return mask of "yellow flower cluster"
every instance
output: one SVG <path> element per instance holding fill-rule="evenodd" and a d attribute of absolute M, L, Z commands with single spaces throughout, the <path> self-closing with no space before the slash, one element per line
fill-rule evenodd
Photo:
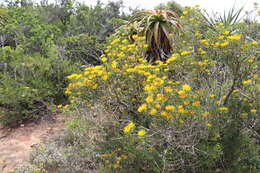
<path fill-rule="evenodd" d="M 143 136 L 147 133 L 145 130 L 141 130 L 139 131 L 138 132 L 138 136 L 142 137 Z"/>
<path fill-rule="evenodd" d="M 219 107 L 219 110 L 222 111 L 228 111 L 228 108 L 226 107 Z"/>
<path fill-rule="evenodd" d="M 129 123 L 125 126 L 123 130 L 125 134 L 126 133 L 128 133 L 132 130 L 131 129 L 135 128 L 135 124 L 132 122 Z"/>
<path fill-rule="evenodd" d="M 182 56 L 186 56 L 191 54 L 191 51 L 183 51 L 179 54 Z"/>
<path fill-rule="evenodd" d="M 105 64 L 93 67 L 87 67 L 82 74 L 73 74 L 67 77 L 72 81 L 69 85 L 66 91 L 67 94 L 76 93 L 82 93 L 78 88 L 85 88 L 94 89 L 104 88 L 111 93 L 111 97 L 120 98 L 123 94 L 127 93 L 129 88 L 134 89 L 132 92 L 140 92 L 135 94 L 141 97 L 132 97 L 131 100 L 137 103 L 136 111 L 140 113 L 156 116 L 160 116 L 168 119 L 179 118 L 183 118 L 187 115 L 199 115 L 205 118 L 209 116 L 202 108 L 199 96 L 204 92 L 194 91 L 187 81 L 184 83 L 172 80 L 172 74 L 175 73 L 176 69 L 181 69 L 187 65 L 202 72 L 209 72 L 207 68 L 212 64 L 214 64 L 214 60 L 206 59 L 205 53 L 208 55 L 208 49 L 216 47 L 224 47 L 231 46 L 234 41 L 241 40 L 241 35 L 237 34 L 231 35 L 230 31 L 223 31 L 215 40 L 205 39 L 198 39 L 199 47 L 187 44 L 187 40 L 182 42 L 188 47 L 182 49 L 177 53 L 172 54 L 166 61 L 156 61 L 152 64 L 143 58 L 143 53 L 147 45 L 145 42 L 145 38 L 137 35 L 133 35 L 134 43 L 130 43 L 129 40 L 117 38 L 111 41 L 110 45 L 105 49 L 105 54 L 101 56 L 101 59 Z M 134 127 L 134 123 L 130 123 L 124 128 L 124 132 L 127 133 Z M 219 111 L 228 111 L 227 107 L 220 107 Z M 242 82 L 245 85 L 251 84 L 251 80 Z M 217 95 L 211 94 L 209 98 L 215 98 Z M 203 35 L 199 33 L 195 34 L 199 37 Z M 251 45 L 255 45 L 258 43 L 250 42 Z M 191 59 L 194 56 L 200 56 L 197 58 Z M 199 80 L 191 76 L 193 80 Z"/>
<path fill-rule="evenodd" d="M 248 85 L 252 83 L 252 80 L 247 80 L 242 82 L 244 86 L 245 85 Z"/>
<path fill-rule="evenodd" d="M 256 48 L 259 43 L 252 40 L 248 40 L 235 30 L 231 32 L 225 28 L 223 23 L 217 23 L 217 32 L 204 33 L 200 31 L 193 30 L 189 32 L 181 33 L 184 40 L 175 39 L 178 44 L 174 45 L 173 54 L 163 61 L 158 61 L 148 62 L 150 59 L 144 56 L 148 46 L 145 42 L 145 38 L 137 35 L 134 35 L 131 41 L 118 37 L 110 41 L 110 45 L 106 47 L 105 54 L 100 57 L 103 63 L 102 65 L 93 67 L 87 67 L 82 73 L 69 75 L 68 79 L 72 81 L 67 89 L 66 94 L 83 95 L 81 98 L 85 95 L 98 93 L 98 98 L 105 106 L 114 111 L 116 116 L 120 114 L 117 128 L 121 127 L 117 136 L 124 134 L 122 139 L 138 141 L 141 143 L 157 135 L 147 135 L 148 131 L 143 127 L 147 125 L 141 123 L 148 122 L 149 129 L 151 133 L 161 132 L 164 127 L 173 127 L 180 131 L 192 124 L 198 127 L 204 126 L 207 131 L 219 128 L 219 123 L 215 123 L 215 118 L 225 119 L 230 118 L 227 113 L 233 111 L 230 103 L 226 108 L 224 103 L 228 94 L 230 85 L 232 85 L 232 74 L 230 73 L 236 64 L 232 62 L 234 57 L 239 59 L 240 53 L 246 58 L 241 64 L 241 68 L 249 68 L 246 63 L 250 61 L 252 67 L 258 56 L 254 54 L 249 56 L 246 51 L 254 52 L 251 48 Z M 260 75 L 250 73 L 240 86 L 241 79 L 237 80 L 238 85 L 229 97 L 230 102 L 237 97 L 250 106 L 247 112 L 239 112 L 240 118 L 247 118 L 258 114 L 258 107 L 253 103 L 248 104 L 254 97 L 249 96 L 249 90 L 253 93 Z M 101 156 L 110 158 L 109 168 L 120 168 L 123 163 L 121 161 L 123 157 L 116 154 L 107 153 Z M 186 20 L 193 13 L 189 9 L 185 9 L 183 19 L 195 25 L 197 16 L 193 16 L 190 20 Z M 131 121 L 129 123 L 122 125 L 125 120 Z M 219 85 L 220 81 L 224 85 Z M 146 149 L 142 145 L 141 149 Z"/>
<path fill-rule="evenodd" d="M 110 152 L 112 153 L 105 153 L 100 155 L 101 158 L 105 160 L 105 162 L 108 166 L 108 167 L 116 169 L 119 168 L 121 168 L 121 164 L 122 160 L 124 160 L 128 158 L 128 155 L 124 154 L 122 154 L 118 156 L 115 152 Z M 109 158 L 114 158 L 112 163 L 111 163 Z"/>
<path fill-rule="evenodd" d="M 226 37 L 230 40 L 232 40 L 239 41 L 241 38 L 241 34 L 235 34 L 237 35 L 233 35 Z"/>

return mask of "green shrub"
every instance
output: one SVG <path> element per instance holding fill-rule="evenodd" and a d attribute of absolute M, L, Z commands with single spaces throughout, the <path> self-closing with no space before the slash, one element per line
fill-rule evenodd
<path fill-rule="evenodd" d="M 65 77 L 73 71 L 77 70 L 77 64 L 73 65 L 70 61 L 62 59 L 53 54 L 52 57 L 46 58 L 38 54 L 25 54 L 20 47 L 14 50 L 9 47 L 0 48 L 0 65 L 2 66 L 0 76 L 0 106 L 6 110 L 1 114 L 0 123 L 7 124 L 27 120 L 32 118 L 36 118 L 39 113 L 45 114 L 51 103 L 57 103 L 65 101 L 64 89 L 66 86 L 67 81 Z M 50 52 L 51 55 L 54 52 Z"/>
<path fill-rule="evenodd" d="M 89 64 L 94 64 L 96 65 L 102 63 L 100 59 L 99 58 L 102 54 L 103 53 L 102 48 L 102 44 L 98 43 L 98 42 L 95 37 L 87 34 L 81 34 L 79 35 L 67 37 L 62 40 L 62 43 L 64 46 L 65 51 L 64 56 L 71 60 L 75 62 L 81 62 L 81 63 L 86 65 Z"/>

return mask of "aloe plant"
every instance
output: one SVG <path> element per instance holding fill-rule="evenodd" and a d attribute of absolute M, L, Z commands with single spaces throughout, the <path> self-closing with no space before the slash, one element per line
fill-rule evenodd
<path fill-rule="evenodd" d="M 241 21 L 242 17 L 241 16 L 243 9 L 243 7 L 242 7 L 237 10 L 236 11 L 234 6 L 228 11 L 224 11 L 224 14 L 222 15 L 215 13 L 214 12 L 212 16 L 210 16 L 205 10 L 205 14 L 203 16 L 205 20 L 208 25 L 208 27 L 214 30 L 215 27 L 217 23 L 223 23 L 225 27 L 227 27 L 235 24 Z"/>
<path fill-rule="evenodd" d="M 148 44 L 148 48 L 146 53 L 146 57 L 148 61 L 154 62 L 156 60 L 163 60 L 167 59 L 172 50 L 173 39 L 173 35 L 177 34 L 180 30 L 181 28 L 178 15 L 175 12 L 167 10 L 146 10 L 135 13 L 129 20 L 130 23 L 135 23 L 140 29 L 140 33 L 137 34 L 139 34 L 146 37 L 146 43 Z"/>

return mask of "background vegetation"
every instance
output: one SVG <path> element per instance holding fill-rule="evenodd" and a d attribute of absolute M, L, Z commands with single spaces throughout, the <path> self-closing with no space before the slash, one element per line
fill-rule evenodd
<path fill-rule="evenodd" d="M 99 57 L 103 52 L 103 44 L 106 38 L 122 20 L 126 18 L 126 15 L 120 13 L 122 2 L 111 2 L 105 6 L 98 2 L 95 6 L 91 7 L 68 0 L 61 0 L 54 4 L 50 4 L 45 1 L 34 4 L 30 1 L 24 0 L 7 1 L 0 6 L 0 16 L 1 20 L 0 27 L 0 89 L 0 108 L 1 112 L 0 119 L 1 124 L 10 125 L 15 125 L 24 121 L 38 118 L 56 111 L 55 105 L 68 102 L 67 97 L 64 93 L 67 83 L 66 76 L 73 72 L 81 70 L 83 66 L 101 64 Z"/>

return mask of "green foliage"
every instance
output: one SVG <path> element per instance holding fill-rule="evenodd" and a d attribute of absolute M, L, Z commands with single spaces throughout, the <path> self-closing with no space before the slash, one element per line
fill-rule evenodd
<path fill-rule="evenodd" d="M 120 11 L 123 5 L 122 6 L 122 1 L 113 2 L 109 2 L 105 7 L 99 0 L 96 5 L 92 7 L 87 6 L 82 4 L 78 6 L 75 17 L 75 27 L 77 32 L 83 33 L 87 33 L 92 35 L 96 35 L 98 40 L 103 41 L 107 38 L 106 37 L 110 35 L 114 30 L 121 22 L 121 21 L 116 19 L 125 19 L 128 17 L 124 14 L 120 14 Z"/>
<path fill-rule="evenodd" d="M 176 2 L 172 0 L 173 1 L 170 1 L 164 4 L 160 4 L 157 8 L 157 9 L 164 10 L 168 10 L 173 11 L 179 16 L 181 16 L 184 10 L 184 8 Z"/>
<path fill-rule="evenodd" d="M 78 61 L 79 61 L 83 64 L 98 64 L 102 63 L 99 57 L 102 53 L 102 45 L 99 43 L 98 42 L 95 37 L 87 34 L 79 34 L 81 35 L 72 36 L 64 38 L 63 42 L 62 40 L 64 46 L 65 52 L 64 56 L 70 59 L 75 62 Z"/>
<path fill-rule="evenodd" d="M 64 100 L 65 96 L 63 93 L 66 86 L 66 81 L 65 77 L 72 72 L 76 70 L 77 72 L 77 64 L 72 65 L 70 61 L 61 59 L 52 54 L 48 59 L 38 54 L 25 54 L 22 48 L 19 47 L 15 50 L 9 47 L 5 47 L 0 50 L 0 65 L 2 66 L 0 76 L 0 106 L 6 110 L 1 115 L 0 123 L 7 124 L 27 120 L 32 118 L 40 114 L 44 114 L 49 109 L 48 104 L 53 102 L 57 103 Z"/>
<path fill-rule="evenodd" d="M 9 1 L 2 5 L 0 9 L 0 72 L 0 100 L 1 114 L 0 123 L 7 124 L 18 123 L 30 119 L 34 119 L 39 117 L 39 115 L 49 114 L 49 110 L 53 110 L 50 105 L 54 103 L 58 104 L 67 102 L 67 98 L 64 94 L 64 88 L 66 88 L 67 82 L 66 76 L 72 72 L 79 71 L 82 66 L 96 65 L 102 63 L 99 57 L 103 52 L 103 48 L 102 43 L 105 39 L 121 21 L 120 18 L 126 18 L 125 14 L 120 14 L 121 2 L 112 2 L 107 5 L 103 5 L 99 1 L 95 6 L 91 7 L 68 0 L 61 0 L 54 3 L 48 3 L 42 0 L 38 5 L 30 1 L 24 0 L 22 1 Z"/>

